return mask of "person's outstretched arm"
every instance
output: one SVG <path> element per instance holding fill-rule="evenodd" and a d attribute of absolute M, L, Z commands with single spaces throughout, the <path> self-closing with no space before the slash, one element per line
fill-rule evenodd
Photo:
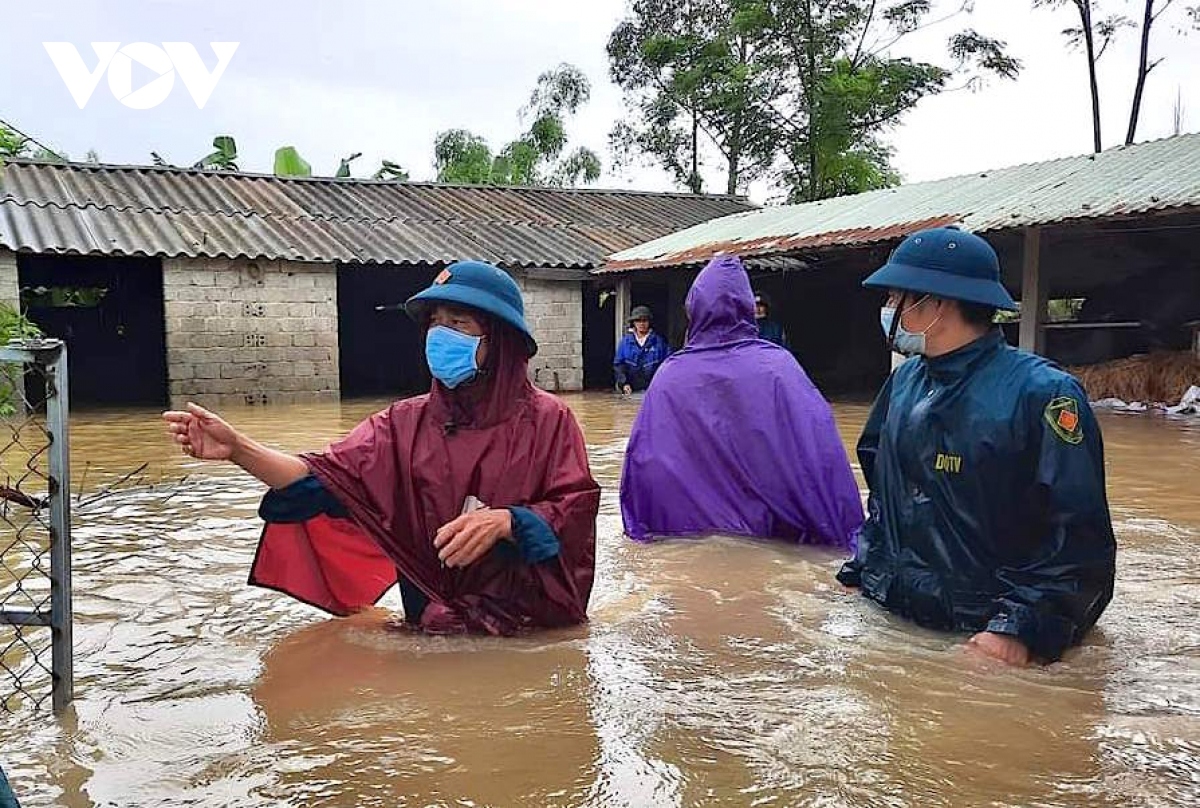
<path fill-rule="evenodd" d="M 266 447 L 240 432 L 215 414 L 190 402 L 184 411 L 166 411 L 163 416 L 172 437 L 185 453 L 198 459 L 232 462 L 272 488 L 277 489 L 284 488 L 309 475 L 308 465 L 299 457 Z"/>

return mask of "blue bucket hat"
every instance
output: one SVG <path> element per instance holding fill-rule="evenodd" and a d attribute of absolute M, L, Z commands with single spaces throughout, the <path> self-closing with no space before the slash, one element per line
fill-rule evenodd
<path fill-rule="evenodd" d="M 979 236 L 949 226 L 920 231 L 909 235 L 892 253 L 887 263 L 864 281 L 863 286 L 868 288 L 893 289 L 929 295 L 940 298 L 984 305 L 1013 312 L 1018 308 L 1001 282 L 998 256 L 990 244 Z"/>
<path fill-rule="evenodd" d="M 406 312 L 414 321 L 422 322 L 427 318 L 432 307 L 441 304 L 457 305 L 478 310 L 491 315 L 515 329 L 523 335 L 530 358 L 537 353 L 538 347 L 524 316 L 524 301 L 519 287 L 508 273 L 492 265 L 478 261 L 462 261 L 450 265 L 437 276 L 431 286 L 409 299 L 405 305 Z"/>

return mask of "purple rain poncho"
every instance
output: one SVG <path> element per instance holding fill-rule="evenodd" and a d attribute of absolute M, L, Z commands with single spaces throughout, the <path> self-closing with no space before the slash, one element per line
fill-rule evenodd
<path fill-rule="evenodd" d="M 863 517 L 860 496 L 828 404 L 789 352 L 757 337 L 754 301 L 748 277 L 738 257 L 717 257 L 700 273 L 688 294 L 686 308 L 690 323 L 686 346 L 663 363 L 649 389 L 633 426 L 623 472 L 620 499 L 626 533 L 635 540 L 720 534 L 853 548 Z"/>

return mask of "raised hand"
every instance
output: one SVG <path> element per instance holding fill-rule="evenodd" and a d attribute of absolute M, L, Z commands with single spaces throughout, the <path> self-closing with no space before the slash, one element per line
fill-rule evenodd
<path fill-rule="evenodd" d="M 184 453 L 196 458 L 206 460 L 230 460 L 243 438 L 232 426 L 215 414 L 193 403 L 189 403 L 185 411 L 169 411 L 162 414 L 169 433 Z"/>

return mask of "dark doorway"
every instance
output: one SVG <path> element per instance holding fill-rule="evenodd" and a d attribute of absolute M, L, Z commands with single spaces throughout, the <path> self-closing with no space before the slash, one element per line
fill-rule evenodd
<path fill-rule="evenodd" d="M 584 385 L 586 389 L 601 389 L 612 388 L 614 381 L 612 364 L 616 348 L 615 341 L 614 320 L 616 305 L 615 291 L 611 287 L 585 286 L 582 305 L 584 368 Z"/>
<path fill-rule="evenodd" d="M 26 314 L 45 334 L 62 339 L 67 345 L 71 404 L 108 406 L 162 406 L 168 398 L 162 268 L 160 259 L 146 258 L 17 255 L 22 307 Z"/>
<path fill-rule="evenodd" d="M 431 284 L 438 270 L 432 266 L 404 267 L 392 265 L 340 265 L 338 269 L 338 307 L 341 391 L 343 397 L 404 396 L 428 392 L 431 381 L 424 355 L 422 330 L 404 313 L 403 304 L 407 299 Z"/>
<path fill-rule="evenodd" d="M 869 396 L 883 383 L 890 369 L 890 357 L 879 323 L 880 294 L 862 289 L 860 280 L 867 274 L 854 263 L 831 263 L 820 270 L 782 273 L 757 273 L 752 280 L 755 290 L 766 294 L 772 303 L 771 317 L 784 325 L 792 352 L 813 381 L 826 396 L 848 397 Z"/>

